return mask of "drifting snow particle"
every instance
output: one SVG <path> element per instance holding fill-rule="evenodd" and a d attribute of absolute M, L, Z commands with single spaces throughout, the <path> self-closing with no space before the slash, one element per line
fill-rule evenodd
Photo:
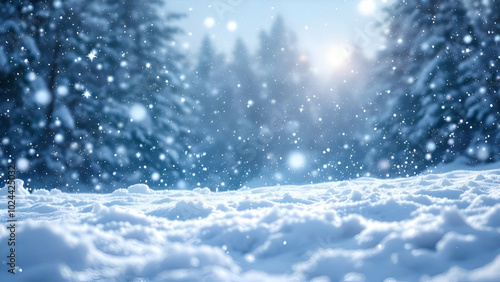
<path fill-rule="evenodd" d="M 36 78 L 37 77 L 35 73 L 33 72 L 29 72 L 26 76 L 27 80 L 30 81 L 34 81 Z"/>
<path fill-rule="evenodd" d="M 58 133 L 58 135 L 57 133 L 54 137 L 54 142 L 57 143 L 62 143 L 64 141 L 64 137 L 63 135 Z"/>
<path fill-rule="evenodd" d="M 287 241 L 283 241 L 283 245 L 287 245 Z"/>
<path fill-rule="evenodd" d="M 428 143 L 427 141 L 426 147 L 427 151 L 432 152 L 436 150 L 436 145 L 433 141 L 429 141 Z"/>
<path fill-rule="evenodd" d="M 52 98 L 50 92 L 44 89 L 36 92 L 34 98 L 36 103 L 42 106 L 44 106 L 49 105 L 52 100 Z"/>
<path fill-rule="evenodd" d="M 164 161 L 166 157 L 165 154 L 160 154 L 159 159 L 163 161 L 163 159 Z"/>
<path fill-rule="evenodd" d="M 116 151 L 117 153 L 122 155 L 126 153 L 127 152 L 127 148 L 126 150 L 125 146 L 119 146 Z"/>
<path fill-rule="evenodd" d="M 305 155 L 300 152 L 294 152 L 290 154 L 288 158 L 288 165 L 291 169 L 295 170 L 299 170 L 303 168 L 304 168 L 306 161 Z"/>
<path fill-rule="evenodd" d="M 86 143 L 85 145 L 85 149 L 90 152 L 92 152 L 93 148 L 93 144 L 91 143 Z"/>
<path fill-rule="evenodd" d="M 87 56 L 90 60 L 91 62 L 95 59 L 97 58 L 97 57 L 94 50 L 92 50 Z"/>
<path fill-rule="evenodd" d="M 78 143 L 76 142 L 72 142 L 70 146 L 70 149 L 75 150 L 79 149 L 78 148 Z"/>
<path fill-rule="evenodd" d="M 53 7 L 56 9 L 58 9 L 62 7 L 62 2 L 58 0 L 57 0 L 53 2 Z"/>
<path fill-rule="evenodd" d="M 143 121 L 147 116 L 147 112 L 144 106 L 139 104 L 134 104 L 130 109 L 130 117 L 135 121 Z"/>
<path fill-rule="evenodd" d="M 212 28 L 215 24 L 215 20 L 213 18 L 209 17 L 207 18 L 205 18 L 204 23 L 205 27 L 210 28 Z"/>
<path fill-rule="evenodd" d="M 384 171 L 384 170 L 388 170 L 390 167 L 390 161 L 386 159 L 382 159 L 384 160 L 380 160 L 377 165 L 378 169 Z"/>
<path fill-rule="evenodd" d="M 151 177 L 153 181 L 158 181 L 160 178 L 160 174 L 158 172 L 154 172 Z"/>
<path fill-rule="evenodd" d="M 107 82 L 110 83 L 112 83 L 114 81 L 114 77 L 112 76 L 108 76 L 107 78 Z"/>
<path fill-rule="evenodd" d="M 274 179 L 278 181 L 284 180 L 283 179 L 283 175 L 281 173 L 277 172 L 274 174 Z"/>
<path fill-rule="evenodd" d="M 84 86 L 83 85 L 79 83 L 75 83 L 74 87 L 76 91 L 77 90 L 83 90 L 84 88 Z"/>
<path fill-rule="evenodd" d="M 227 29 L 232 32 L 236 30 L 238 26 L 237 27 L 237 23 L 233 21 L 229 21 L 227 24 Z"/>
<path fill-rule="evenodd" d="M 463 37 L 465 38 L 463 39 L 466 44 L 470 44 L 472 42 L 473 38 L 471 35 L 467 35 Z"/>
<path fill-rule="evenodd" d="M 86 89 L 82 95 L 84 97 L 88 99 L 91 95 L 91 92 L 87 90 Z"/>
<path fill-rule="evenodd" d="M 165 142 L 166 140 L 167 145 L 171 145 L 174 144 L 175 140 L 174 137 L 170 136 L 167 136 Z"/>
<path fill-rule="evenodd" d="M 255 256 L 251 255 L 252 254 L 248 254 L 245 256 L 245 260 L 249 263 L 251 263 L 255 262 Z"/>
<path fill-rule="evenodd" d="M 29 170 L 30 163 L 28 159 L 24 158 L 19 158 L 16 163 L 16 169 L 20 171 L 21 172 L 25 172 Z"/>
<path fill-rule="evenodd" d="M 62 96 L 66 96 L 69 92 L 69 90 L 67 86 L 58 86 L 56 90 L 57 95 Z"/>
<path fill-rule="evenodd" d="M 490 157 L 490 151 L 488 147 L 486 146 L 482 146 L 480 147 L 479 147 L 476 153 L 476 156 L 478 160 L 483 161 L 487 161 Z"/>

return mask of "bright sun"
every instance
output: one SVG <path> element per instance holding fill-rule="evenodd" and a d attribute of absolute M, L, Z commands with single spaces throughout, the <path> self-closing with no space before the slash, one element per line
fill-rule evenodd
<path fill-rule="evenodd" d="M 327 52 L 326 57 L 327 62 L 329 66 L 335 69 L 339 68 L 345 65 L 349 59 L 349 55 L 348 52 L 338 45 L 333 45 L 335 46 L 331 46 Z"/>
<path fill-rule="evenodd" d="M 373 14 L 376 8 L 376 4 L 371 0 L 364 0 L 359 3 L 358 8 L 359 12 L 364 15 L 368 15 Z"/>

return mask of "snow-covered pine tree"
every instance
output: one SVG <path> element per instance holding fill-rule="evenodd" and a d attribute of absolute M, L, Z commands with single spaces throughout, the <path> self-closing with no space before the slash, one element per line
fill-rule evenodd
<path fill-rule="evenodd" d="M 409 136 L 409 140 L 416 170 L 422 169 L 430 162 L 436 163 L 452 161 L 457 156 L 463 154 L 470 142 L 471 134 L 467 121 L 463 102 L 466 97 L 463 87 L 467 84 L 459 80 L 464 76 L 459 70 L 459 65 L 471 56 L 471 46 L 466 46 L 463 39 L 473 31 L 466 9 L 461 1 L 437 1 L 430 8 L 432 24 L 427 30 L 428 34 L 424 38 L 419 45 L 422 51 L 423 66 L 416 80 L 416 87 L 411 89 L 412 94 L 419 97 L 421 108 L 416 113 L 417 122 Z"/>
<path fill-rule="evenodd" d="M 36 27 L 32 22 L 34 6 L 25 5 L 18 1 L 1 1 L 0 6 L 0 12 L 2 16 L 0 20 L 0 92 L 3 100 L 0 104 L 0 135 L 1 139 L 0 154 L 0 167 L 3 171 L 12 161 L 12 156 L 18 156 L 26 161 L 30 151 L 30 143 L 33 136 L 32 128 L 36 126 L 36 118 L 29 120 L 24 117 L 30 110 L 30 101 L 23 93 L 25 89 L 31 86 L 36 75 L 30 65 L 38 59 L 40 55 L 34 40 L 30 35 Z M 33 112 L 29 115 L 43 116 L 43 113 Z"/>
<path fill-rule="evenodd" d="M 179 55 L 175 50 L 173 37 L 178 30 L 170 26 L 171 15 L 161 14 L 163 1 L 124 2 L 55 0 L 51 1 L 26 1 L 2 4 L 1 8 L 7 15 L 1 25 L 6 27 L 1 45 L 7 60 L 1 60 L 3 75 L 13 79 L 2 80 L 2 88 L 13 97 L 11 104 L 2 103 L 6 137 L 16 140 L 5 139 L 2 167 L 10 160 L 17 163 L 21 159 L 26 169 L 24 176 L 57 187 L 67 184 L 68 189 L 117 183 L 124 185 L 143 179 L 163 180 L 170 184 L 175 183 L 180 175 L 174 171 L 181 170 L 179 158 L 181 150 L 187 144 L 182 139 L 188 129 L 182 128 L 181 115 L 187 111 L 182 99 L 174 92 L 179 84 Z"/>
<path fill-rule="evenodd" d="M 168 13 L 162 0 L 158 0 L 140 1 L 110 2 L 105 6 L 96 5 L 94 22 L 98 23 L 103 18 L 104 35 L 99 36 L 95 47 L 101 55 L 102 60 L 96 62 L 102 78 L 106 83 L 101 92 L 102 96 L 97 127 L 99 148 L 93 163 L 101 164 L 100 175 L 113 173 L 104 177 L 119 183 L 131 183 L 151 179 L 150 185 L 171 186 L 184 179 L 185 169 L 190 166 L 185 153 L 189 145 L 188 137 L 191 111 L 188 98 L 182 96 L 182 57 L 176 48 L 175 35 L 180 31 L 171 25 L 171 21 L 177 19 L 180 15 Z"/>
<path fill-rule="evenodd" d="M 392 172 L 403 175 L 410 175 L 421 170 L 430 165 L 453 160 L 457 155 L 463 153 L 469 142 L 471 133 L 467 129 L 468 125 L 466 120 L 464 106 L 465 93 L 460 78 L 463 74 L 459 72 L 459 64 L 472 56 L 463 41 L 464 36 L 470 33 L 472 28 L 462 1 L 432 1 L 422 0 L 396 2 L 389 7 L 387 11 L 390 22 L 389 32 L 386 37 L 386 49 L 380 53 L 375 79 L 380 82 L 376 87 L 380 98 L 374 105 L 378 116 L 373 124 L 374 134 L 371 153 L 368 162 L 376 164 L 375 171 L 382 175 Z"/>
<path fill-rule="evenodd" d="M 499 73 L 500 59 L 500 30 L 499 26 L 500 16 L 498 12 L 500 8 L 500 1 L 494 0 L 480 2 L 476 1 L 469 3 L 471 10 L 471 16 L 473 20 L 473 32 L 464 36 L 463 40 L 468 46 L 468 51 L 472 53 L 471 57 L 460 65 L 459 69 L 464 75 L 462 79 L 465 85 L 464 90 L 468 96 L 464 98 L 466 109 L 466 115 L 469 127 L 472 132 L 471 141 L 466 152 L 472 162 L 487 162 L 500 160 L 500 117 L 500 77 Z"/>
<path fill-rule="evenodd" d="M 384 48 L 379 53 L 375 65 L 373 79 L 375 85 L 369 89 L 377 95 L 369 109 L 372 117 L 370 121 L 372 131 L 367 133 L 371 141 L 368 146 L 372 149 L 367 156 L 367 165 L 371 166 L 369 170 L 376 171 L 382 175 L 396 169 L 406 174 L 406 169 L 397 167 L 402 163 L 408 164 L 403 152 L 408 151 L 407 136 L 409 128 L 415 124 L 414 116 L 419 106 L 417 97 L 408 92 L 418 74 L 418 61 L 415 61 L 414 46 L 417 46 L 417 39 L 422 36 L 422 26 L 428 26 L 429 16 L 425 9 L 419 8 L 421 4 L 428 1 L 398 1 L 386 7 L 384 21 L 389 26 L 381 32 L 385 39 Z"/>
<path fill-rule="evenodd" d="M 75 122 L 63 104 L 69 90 L 66 86 L 59 84 L 66 79 L 65 67 L 72 67 L 81 62 L 85 51 L 80 44 L 75 44 L 74 38 L 79 36 L 78 32 L 83 19 L 67 7 L 71 6 L 77 10 L 81 8 L 76 1 L 22 1 L 2 3 L 2 10 L 5 11 L 2 24 L 7 39 L 1 43 L 6 56 L 10 58 L 2 68 L 5 76 L 13 79 L 8 79 L 9 84 L 5 88 L 5 92 L 13 97 L 13 103 L 3 103 L 5 122 L 2 122 L 4 128 L 5 140 L 12 140 L 4 143 L 3 148 L 5 152 L 2 162 L 3 167 L 9 162 L 19 165 L 20 171 L 24 177 L 32 177 L 38 180 L 43 179 L 56 186 L 66 183 L 68 165 L 63 144 L 70 144 L 69 140 L 72 136 L 66 136 L 69 130 L 74 129 Z M 72 131 L 78 135 L 85 135 L 85 132 Z M 76 77 L 78 69 L 74 69 L 72 75 Z"/>

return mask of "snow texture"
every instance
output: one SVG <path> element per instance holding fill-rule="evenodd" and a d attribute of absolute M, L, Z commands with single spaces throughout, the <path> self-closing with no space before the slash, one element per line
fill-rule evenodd
<path fill-rule="evenodd" d="M 357 180 L 302 186 L 271 187 L 214 193 L 208 189 L 155 191 L 141 184 L 107 194 L 69 194 L 56 190 L 36 190 L 29 194 L 18 180 L 17 209 L 18 220 L 17 249 L 18 274 L 14 277 L 6 271 L 6 264 L 2 262 L 1 281 L 85 281 L 375 281 L 500 281 L 500 169 L 480 171 L 454 171 L 442 174 L 431 174 L 409 178 L 386 180 L 363 178 Z M 0 231 L 0 245 L 7 246 L 8 231 L 4 227 Z M 0 197 L 6 202 L 5 186 Z M 1 219 L 6 219 L 6 210 L 2 209 Z"/>

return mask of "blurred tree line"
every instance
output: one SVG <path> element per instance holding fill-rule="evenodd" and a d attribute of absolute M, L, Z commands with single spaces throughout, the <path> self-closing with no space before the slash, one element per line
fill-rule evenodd
<path fill-rule="evenodd" d="M 183 15 L 171 13 L 163 1 L 46 0 L 42 1 L 5 1 L 0 4 L 0 89 L 3 99 L 0 105 L 0 167 L 4 172 L 9 164 L 16 164 L 21 178 L 34 182 L 36 187 L 55 187 L 75 191 L 107 191 L 144 181 L 153 187 L 182 188 L 205 186 L 215 190 L 236 189 L 246 185 L 294 184 L 346 179 L 368 175 L 381 176 L 409 176 L 435 165 L 462 157 L 470 164 L 498 161 L 500 152 L 498 48 L 498 1 L 429 1 L 395 2 L 383 11 L 388 28 L 380 28 L 385 42 L 375 61 L 365 60 L 360 49 L 352 58 L 349 65 L 326 82 L 321 82 L 309 66 L 308 55 L 299 50 L 295 36 L 279 16 L 270 29 L 260 33 L 260 46 L 255 53 L 247 49 L 243 40 L 237 41 L 229 58 L 217 51 L 208 35 L 203 41 L 195 60 L 190 60 L 177 48 L 176 37 L 181 31 L 174 22 Z"/>

